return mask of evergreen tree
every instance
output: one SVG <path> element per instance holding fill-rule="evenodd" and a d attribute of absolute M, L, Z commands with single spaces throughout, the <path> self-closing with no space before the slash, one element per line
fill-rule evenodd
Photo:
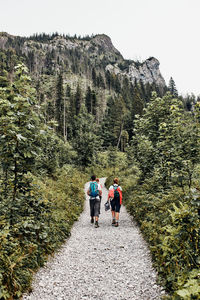
<path fill-rule="evenodd" d="M 90 114 L 87 111 L 84 105 L 82 105 L 82 106 L 79 113 L 75 118 L 74 129 L 75 127 L 75 132 L 73 140 L 73 145 L 75 150 L 77 150 L 77 161 L 78 165 L 87 166 L 90 164 L 94 164 L 95 160 L 96 154 L 98 150 L 100 143 L 98 140 L 96 132 L 96 126 L 94 121 L 94 117 Z"/>
<path fill-rule="evenodd" d="M 81 89 L 78 83 L 75 95 L 75 101 L 76 115 L 78 115 L 80 111 L 82 103 L 82 96 Z"/>
<path fill-rule="evenodd" d="M 64 97 L 63 80 L 63 76 L 61 72 L 58 76 L 56 88 L 56 95 L 55 110 L 55 114 L 56 120 L 58 123 L 57 131 L 60 136 L 63 136 L 63 122 L 64 104 Z"/>
<path fill-rule="evenodd" d="M 172 77 L 170 77 L 168 89 L 170 92 L 174 97 L 178 97 L 178 93 L 175 82 L 174 81 Z"/>
<path fill-rule="evenodd" d="M 95 91 L 92 91 L 92 96 L 91 94 L 92 98 L 92 102 L 91 113 L 95 116 L 97 117 L 99 108 L 98 105 L 97 97 Z"/>
<path fill-rule="evenodd" d="M 132 107 L 131 111 L 133 120 L 135 118 L 133 117 L 137 114 L 142 115 L 143 110 L 144 106 L 144 102 L 142 97 L 140 91 L 139 87 L 136 85 L 133 90 L 132 101 Z"/>
<path fill-rule="evenodd" d="M 101 88 L 105 89 L 105 85 L 104 80 L 101 73 L 99 73 L 99 75 L 96 80 L 97 85 L 100 89 Z"/>
<path fill-rule="evenodd" d="M 85 104 L 88 112 L 91 113 L 92 111 L 92 92 L 90 86 L 88 86 L 86 93 L 85 100 Z"/>
<path fill-rule="evenodd" d="M 106 79 L 106 83 L 108 87 L 109 91 L 111 87 L 111 76 L 109 71 L 106 71 L 106 75 L 105 73 Z"/>
<path fill-rule="evenodd" d="M 97 83 L 97 77 L 96 72 L 94 68 L 92 68 L 92 80 L 95 87 Z"/>
<path fill-rule="evenodd" d="M 112 146 L 119 147 L 121 140 L 122 132 L 124 128 L 127 115 L 127 112 L 126 107 L 124 101 L 122 97 L 118 97 L 114 99 L 111 96 L 108 102 L 108 106 L 104 119 L 102 126 L 102 134 L 103 146 L 106 148 L 112 145 Z"/>

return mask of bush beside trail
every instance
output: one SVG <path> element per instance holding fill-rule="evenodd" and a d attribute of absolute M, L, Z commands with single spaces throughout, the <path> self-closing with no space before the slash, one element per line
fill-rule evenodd
<path fill-rule="evenodd" d="M 30 287 L 33 272 L 43 265 L 46 260 L 48 255 L 54 252 L 64 241 L 70 234 L 70 230 L 72 225 L 77 219 L 79 215 L 83 210 L 84 200 L 83 186 L 86 179 L 83 174 L 71 166 L 67 166 L 55 174 L 54 179 L 47 178 L 39 179 L 31 175 L 32 187 L 31 192 L 32 202 L 30 202 L 30 194 L 28 202 L 27 209 L 23 208 L 24 212 L 11 227 L 9 222 L 1 212 L 0 218 L 0 299 L 18 299 L 26 289 Z M 24 195 L 24 204 L 27 198 Z"/>
<path fill-rule="evenodd" d="M 120 183 L 124 191 L 124 198 L 128 209 L 137 221 L 151 249 L 154 262 L 160 276 L 160 281 L 164 284 L 171 299 L 200 299 L 200 208 L 199 179 L 200 149 L 199 145 L 200 125 L 199 120 L 200 110 L 199 102 L 195 105 L 192 113 L 184 111 L 183 103 L 168 92 L 162 99 L 153 93 L 150 102 L 144 110 L 142 116 L 137 116 L 134 123 L 134 132 L 131 144 L 127 151 L 127 163 L 122 169 Z"/>
<path fill-rule="evenodd" d="M 199 235 L 200 221 L 196 209 L 192 208 L 184 193 L 178 189 L 162 193 L 151 193 L 142 186 L 128 194 L 128 190 L 125 194 L 127 201 L 127 208 L 137 221 L 146 239 L 149 243 L 155 265 L 161 278 L 161 282 L 165 285 L 168 292 L 172 293 L 174 299 L 196 299 L 200 296 L 199 255 L 199 248 L 200 244 Z"/>
<path fill-rule="evenodd" d="M 174 187 L 167 190 L 163 190 L 161 185 L 155 185 L 155 178 L 148 179 L 143 184 L 139 183 L 140 179 L 140 172 L 136 165 L 131 167 L 123 166 L 123 169 L 116 174 L 113 169 L 113 174 L 107 178 L 106 183 L 107 188 L 112 182 L 114 177 L 118 176 L 120 180 L 120 184 L 123 189 L 123 203 L 139 225 L 144 237 L 148 243 L 152 254 L 152 258 L 159 275 L 159 283 L 164 286 L 169 295 L 168 299 L 199 299 L 200 295 L 200 220 L 197 208 L 192 204 L 195 197 L 189 190 L 185 191 L 178 187 Z"/>

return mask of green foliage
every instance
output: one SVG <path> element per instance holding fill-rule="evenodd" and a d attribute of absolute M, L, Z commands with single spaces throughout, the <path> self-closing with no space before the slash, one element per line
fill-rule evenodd
<path fill-rule="evenodd" d="M 149 187 L 150 180 L 138 188 L 137 183 L 129 185 L 129 179 L 123 178 L 123 187 L 129 186 L 124 195 L 127 201 L 127 207 L 130 212 L 135 218 L 140 225 L 146 239 L 150 245 L 154 262 L 160 276 L 161 283 L 165 285 L 168 291 L 175 295 L 179 289 L 187 286 L 186 284 L 190 277 L 190 272 L 199 272 L 200 244 L 199 234 L 200 222 L 196 208 L 191 206 L 191 197 L 184 193 L 180 189 L 176 189 L 166 192 L 155 192 L 153 186 L 150 192 Z M 194 285 L 199 286 L 200 279 L 197 275 L 194 279 Z M 195 295 L 195 291 L 192 292 L 190 296 Z M 192 298 L 179 298 L 182 299 L 194 299 Z"/>
<path fill-rule="evenodd" d="M 175 82 L 174 81 L 172 77 L 170 77 L 168 89 L 170 92 L 174 97 L 178 97 L 178 93 Z"/>
<path fill-rule="evenodd" d="M 40 108 L 36 100 L 36 92 L 32 87 L 30 78 L 24 65 L 17 65 L 11 82 L 8 78 L 7 73 L 2 71 L 0 81 L 0 197 L 0 299 L 19 299 L 23 291 L 29 287 L 33 271 L 44 264 L 48 254 L 53 252 L 69 236 L 71 226 L 82 210 L 84 198 L 83 187 L 85 176 L 73 167 L 65 164 L 72 163 L 76 155 L 72 147 L 57 136 L 52 128 L 43 123 L 43 115 L 39 113 Z M 43 179 L 38 179 L 41 174 Z M 45 176 L 50 174 L 50 178 Z"/>
<path fill-rule="evenodd" d="M 100 147 L 100 141 L 98 140 L 97 133 L 97 128 L 92 115 L 88 113 L 87 112 L 85 106 L 82 106 L 79 115 L 75 118 L 75 122 L 74 129 L 75 133 L 73 141 L 73 145 L 75 150 L 77 150 L 77 158 L 76 163 L 82 166 L 87 166 L 90 164 L 95 162 L 95 155 Z"/>
<path fill-rule="evenodd" d="M 8 87 L 0 88 L 0 152 L 1 156 L 0 161 L 2 168 L 2 175 L 3 185 L 2 192 L 5 196 L 8 192 L 7 202 L 10 198 L 9 206 L 11 206 L 10 211 L 10 218 L 11 224 L 18 213 L 13 210 L 11 199 L 14 202 L 21 197 L 24 193 L 29 192 L 29 185 L 25 175 L 34 168 L 35 160 L 40 151 L 37 142 L 40 137 L 39 125 L 40 117 L 36 112 L 36 108 L 34 100 L 34 90 L 30 84 L 30 79 L 27 74 L 27 69 L 22 65 L 17 65 L 14 76 L 14 82 L 9 83 Z"/>
<path fill-rule="evenodd" d="M 56 172 L 57 168 L 62 168 L 65 164 L 69 164 L 74 162 L 77 156 L 71 145 L 67 142 L 65 142 L 61 139 L 53 132 L 52 128 L 46 127 L 48 126 L 43 126 L 41 130 L 40 131 L 40 140 L 38 143 L 40 147 L 41 151 L 40 155 L 36 157 L 36 169 L 35 174 L 46 174 L 50 176 L 54 176 L 55 171 Z"/>
<path fill-rule="evenodd" d="M 191 186 L 194 169 L 195 164 L 199 162 L 200 157 L 199 146 L 199 127 L 195 116 L 184 113 L 182 103 L 178 100 L 173 98 L 170 94 L 166 94 L 163 98 L 159 98 L 154 94 L 151 102 L 145 110 L 143 116 L 135 122 L 134 136 L 132 142 L 134 154 L 140 164 L 140 167 L 143 171 L 142 178 L 143 179 L 147 176 L 151 176 L 154 172 L 158 172 L 162 181 L 163 186 L 167 186 L 171 183 L 179 184 L 183 189 L 185 185 Z"/>
<path fill-rule="evenodd" d="M 0 290 L 1 299 L 19 298 L 24 290 L 29 287 L 32 276 L 34 270 L 43 265 L 47 258 L 47 254 L 51 253 L 62 244 L 65 239 L 69 236 L 71 227 L 73 223 L 78 217 L 83 208 L 84 199 L 83 186 L 86 179 L 84 174 L 82 174 L 71 166 L 67 166 L 55 174 L 56 180 L 50 179 L 46 177 L 40 180 L 35 177 L 29 176 L 32 183 L 32 189 L 29 195 L 25 195 L 21 213 L 17 222 L 10 228 L 6 216 L 6 208 L 1 201 L 0 218 Z M 28 197 L 32 199 L 33 202 L 27 201 Z"/>
<path fill-rule="evenodd" d="M 154 263 L 159 274 L 160 282 L 165 285 L 167 291 L 170 295 L 170 299 L 199 299 L 200 295 L 199 287 L 200 283 L 199 271 L 200 267 L 200 236 L 199 183 L 199 167 L 198 165 L 200 157 L 199 148 L 199 132 L 200 128 L 199 119 L 199 111 L 198 106 L 192 115 L 184 112 L 182 103 L 177 99 L 173 98 L 169 93 L 162 98 L 157 97 L 154 93 L 152 100 L 144 111 L 142 117 L 138 117 L 135 122 L 135 128 L 132 143 L 127 152 L 128 164 L 128 170 L 122 172 L 122 178 L 121 180 L 128 210 L 138 222 L 143 233 L 150 246 Z"/>
<path fill-rule="evenodd" d="M 121 97 L 113 99 L 112 97 L 111 97 L 108 102 L 108 108 L 105 115 L 103 124 L 102 125 L 102 131 L 101 136 L 103 141 L 103 145 L 106 149 L 110 146 L 117 146 L 118 149 L 119 147 L 121 142 L 122 134 L 127 117 L 128 113 L 123 99 Z"/>

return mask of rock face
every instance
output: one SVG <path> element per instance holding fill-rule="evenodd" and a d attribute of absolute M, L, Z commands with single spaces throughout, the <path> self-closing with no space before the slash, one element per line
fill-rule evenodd
<path fill-rule="evenodd" d="M 105 52 L 109 52 L 112 53 L 112 52 L 118 55 L 122 58 L 122 56 L 118 50 L 113 46 L 111 39 L 107 35 L 101 34 L 102 35 L 97 35 L 93 38 L 91 42 L 97 45 L 97 46 L 103 48 Z"/>
<path fill-rule="evenodd" d="M 156 58 L 152 57 L 148 59 L 138 67 L 134 64 L 136 63 L 132 63 L 129 68 L 128 75 L 132 81 L 136 79 L 139 81 L 140 80 L 142 80 L 144 84 L 148 83 L 153 84 L 151 83 L 155 82 L 160 86 L 165 86 L 165 82 L 164 79 L 161 74 L 159 68 L 159 62 Z"/>
<path fill-rule="evenodd" d="M 150 83 L 150 84 L 155 83 L 159 86 L 161 87 L 165 87 L 166 85 L 165 81 L 160 72 L 159 67 L 160 63 L 159 62 L 156 58 L 152 57 L 142 62 L 144 63 L 138 63 L 133 61 L 129 64 L 128 68 L 124 71 L 121 70 L 118 63 L 114 65 L 108 64 L 105 69 L 116 74 L 119 74 L 126 75 L 134 84 L 135 80 L 140 81 L 142 81 L 144 85 L 145 84 Z"/>
<path fill-rule="evenodd" d="M 25 38 L 12 36 L 6 33 L 0 33 L 0 48 L 5 50 L 11 48 L 13 48 L 21 54 L 26 56 L 28 63 L 31 58 L 31 71 L 39 73 L 47 71 L 51 68 L 51 73 L 55 71 L 57 72 L 61 67 L 71 69 L 73 73 L 75 59 L 78 66 L 82 66 L 77 68 L 83 73 L 84 73 L 88 66 L 102 72 L 111 71 L 109 72 L 119 75 L 122 79 L 125 75 L 134 84 L 136 80 L 141 81 L 145 84 L 149 83 L 150 84 L 154 83 L 162 89 L 166 86 L 165 81 L 160 72 L 159 67 L 159 62 L 156 58 L 151 57 L 143 62 L 136 62 L 132 60 L 126 60 L 113 45 L 111 39 L 106 34 L 101 34 L 86 38 L 74 38 L 61 36 L 57 35 L 46 40 L 45 39 L 41 41 L 33 38 Z"/>

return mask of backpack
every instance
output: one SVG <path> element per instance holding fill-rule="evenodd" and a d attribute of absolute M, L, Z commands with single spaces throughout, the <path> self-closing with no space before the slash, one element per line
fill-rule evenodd
<path fill-rule="evenodd" d="M 116 200 L 120 200 L 120 195 L 118 190 L 118 186 L 113 186 L 114 190 L 114 199 Z"/>
<path fill-rule="evenodd" d="M 97 182 L 91 182 L 90 185 L 90 196 L 93 197 L 97 197 L 99 194 L 98 186 Z"/>

